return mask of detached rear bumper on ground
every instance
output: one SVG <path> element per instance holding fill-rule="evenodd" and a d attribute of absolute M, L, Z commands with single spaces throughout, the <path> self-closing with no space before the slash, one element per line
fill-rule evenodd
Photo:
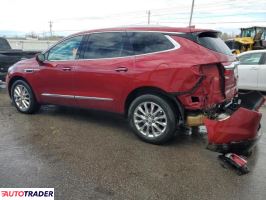
<path fill-rule="evenodd" d="M 234 152 L 237 153 L 248 153 L 254 146 L 261 135 L 260 131 L 260 123 L 262 114 L 257 111 L 263 104 L 265 100 L 263 96 L 258 92 L 251 92 L 247 94 L 240 94 L 238 98 L 240 103 L 236 109 L 232 112 L 230 116 L 224 118 L 219 120 L 207 119 L 204 120 L 207 129 L 208 135 L 208 149 L 222 153 Z"/>

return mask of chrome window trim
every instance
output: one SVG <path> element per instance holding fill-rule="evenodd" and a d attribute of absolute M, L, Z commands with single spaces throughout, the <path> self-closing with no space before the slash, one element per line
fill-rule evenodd
<path fill-rule="evenodd" d="M 85 59 L 80 59 L 62 60 L 48 60 L 46 61 L 53 62 L 61 62 L 74 61 L 99 60 L 117 59 L 124 58 L 139 56 L 151 55 L 152 54 L 162 53 L 166 52 L 173 51 L 180 48 L 182 46 L 170 36 L 168 35 L 173 34 L 182 34 L 182 32 L 173 32 L 155 31 L 138 31 L 130 30 L 128 31 L 107 31 L 99 32 L 83 33 L 68 37 L 55 44 L 43 53 L 45 54 L 46 53 L 55 46 L 63 42 L 68 39 L 70 39 L 77 36 L 83 36 L 98 33 L 103 33 L 122 32 L 141 32 L 145 33 L 147 32 L 151 33 L 155 32 L 156 33 L 160 33 L 165 34 L 164 36 L 175 46 L 171 49 L 169 49 L 161 51 L 152 52 L 143 54 L 139 54 L 126 56 L 117 57 L 105 58 Z"/>
<path fill-rule="evenodd" d="M 69 95 L 53 94 L 47 93 L 43 93 L 40 95 L 48 97 L 63 98 L 74 99 L 87 100 L 91 100 L 106 101 L 113 101 L 113 99 L 111 98 L 96 97 L 84 96 L 79 96 Z"/>
<path fill-rule="evenodd" d="M 99 58 L 95 59 L 97 58 L 93 59 L 83 59 L 69 60 L 49 60 L 49 62 L 62 62 L 73 61 L 71 62 L 76 61 L 78 62 L 79 61 L 94 60 L 104 60 L 115 59 L 119 59 L 133 57 L 138 56 L 136 55 L 130 55 L 128 56 L 118 57 L 104 58 Z"/>
<path fill-rule="evenodd" d="M 154 54 L 168 52 L 176 50 L 180 48 L 182 46 L 177 42 L 172 38 L 172 37 L 168 35 L 164 35 L 174 46 L 173 48 L 161 51 L 152 52 L 143 54 L 138 54 L 134 56 L 144 56 Z"/>

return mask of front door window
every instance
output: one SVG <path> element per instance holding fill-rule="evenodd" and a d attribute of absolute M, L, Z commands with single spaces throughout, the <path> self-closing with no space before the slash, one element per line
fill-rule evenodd
<path fill-rule="evenodd" d="M 48 53 L 48 55 L 47 60 L 52 61 L 69 60 L 73 60 L 78 59 L 78 52 L 83 36 L 77 36 L 66 40 L 58 44 L 51 49 L 50 50 Z"/>

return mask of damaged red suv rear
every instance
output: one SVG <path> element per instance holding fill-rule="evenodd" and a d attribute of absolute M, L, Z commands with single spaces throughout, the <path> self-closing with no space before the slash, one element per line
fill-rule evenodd
<path fill-rule="evenodd" d="M 231 152 L 248 151 L 259 137 L 261 114 L 257 111 L 264 101 L 260 93 L 238 94 L 237 87 L 237 60 L 225 44 L 219 37 L 219 32 L 211 30 L 205 30 L 185 28 L 151 27 L 132 27 L 128 28 L 117 28 L 88 31 L 72 35 L 59 42 L 33 59 L 20 61 L 11 67 L 6 78 L 10 95 L 16 108 L 23 113 L 32 113 L 38 110 L 41 104 L 53 104 L 98 109 L 125 114 L 128 118 L 130 124 L 136 135 L 145 141 L 156 144 L 165 142 L 173 137 L 178 128 L 198 126 L 205 124 L 208 132 L 208 149 L 220 152 Z"/>

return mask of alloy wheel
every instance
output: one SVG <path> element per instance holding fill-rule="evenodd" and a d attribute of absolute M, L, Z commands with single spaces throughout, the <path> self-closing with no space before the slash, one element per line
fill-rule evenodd
<path fill-rule="evenodd" d="M 144 102 L 137 106 L 134 112 L 134 118 L 133 116 L 134 123 L 138 131 L 145 136 L 151 138 L 158 137 L 164 133 L 167 127 L 167 117 L 164 110 L 163 111 L 162 107 L 155 103 L 150 101 L 148 102 Z"/>
<path fill-rule="evenodd" d="M 14 90 L 13 94 L 14 100 L 17 106 L 21 111 L 25 111 L 29 109 L 31 104 L 30 94 L 28 90 L 25 86 L 21 85 L 16 85 L 14 89 Z"/>

